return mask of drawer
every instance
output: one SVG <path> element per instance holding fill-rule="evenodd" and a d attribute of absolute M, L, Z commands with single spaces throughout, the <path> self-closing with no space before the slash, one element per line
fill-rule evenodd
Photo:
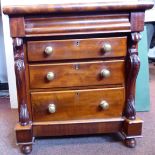
<path fill-rule="evenodd" d="M 44 88 L 69 87 L 90 86 L 114 84 L 124 84 L 124 60 L 120 60 L 116 61 L 101 61 L 85 62 L 69 63 L 43 64 L 33 65 L 29 65 L 30 79 L 30 87 L 33 88 Z"/>
<path fill-rule="evenodd" d="M 33 117 L 33 121 L 56 121 L 85 119 L 109 118 L 121 117 L 124 107 L 124 89 L 125 88 L 122 87 L 118 88 L 96 89 L 79 90 L 63 91 L 41 92 L 32 92 L 31 95 L 32 109 Z"/>
<path fill-rule="evenodd" d="M 30 41 L 27 43 L 28 49 L 28 60 L 31 61 L 38 61 L 57 60 L 77 59 L 92 58 L 112 57 L 121 57 L 126 55 L 127 47 L 127 38 L 125 37 L 117 37 L 115 38 L 107 38 L 87 39 L 80 39 L 64 40 L 44 41 Z"/>

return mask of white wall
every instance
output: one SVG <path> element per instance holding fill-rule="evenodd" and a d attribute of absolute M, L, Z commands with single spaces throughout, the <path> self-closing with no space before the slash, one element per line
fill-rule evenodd
<path fill-rule="evenodd" d="M 6 83 L 7 81 L 7 74 L 6 67 L 6 63 L 5 58 L 6 60 L 5 55 L 4 45 L 3 32 L 2 21 L 2 17 L 0 14 L 0 82 L 2 83 Z"/>
<path fill-rule="evenodd" d="M 15 80 L 14 65 L 14 61 L 12 45 L 12 39 L 10 37 L 9 24 L 9 20 L 7 16 L 4 16 L 3 12 L 2 14 L 3 27 L 4 41 L 5 49 L 6 63 L 8 79 L 9 89 L 10 98 L 10 102 L 11 108 L 17 108 L 17 101 L 16 84 Z M 5 1 L 6 0 L 1 0 L 1 7 L 3 7 L 3 4 L 6 4 L 7 0 Z"/>
<path fill-rule="evenodd" d="M 154 22 L 155 20 L 155 6 L 151 9 L 146 11 L 145 16 L 145 22 Z M 155 2 L 155 1 L 154 0 L 154 2 Z"/>

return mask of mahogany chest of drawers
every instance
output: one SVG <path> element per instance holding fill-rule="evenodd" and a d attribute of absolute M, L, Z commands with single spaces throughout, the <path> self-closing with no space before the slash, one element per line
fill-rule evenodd
<path fill-rule="evenodd" d="M 121 133 L 124 138 L 125 144 L 130 147 L 135 147 L 136 144 L 135 137 L 141 137 L 142 123 L 143 121 L 137 118 L 134 105 L 135 84 L 140 64 L 137 48 L 137 44 L 141 37 L 139 32 L 143 31 L 144 23 L 144 10 L 152 7 L 154 3 L 143 1 L 134 0 L 136 1 L 126 2 L 122 0 L 118 2 L 111 2 L 105 1 L 85 3 L 73 3 L 42 5 L 16 6 L 7 6 L 3 8 L 4 13 L 9 15 L 10 19 L 10 29 L 13 40 L 16 79 L 17 85 L 19 108 L 19 121 L 15 127 L 17 142 L 21 147 L 22 153 L 30 153 L 32 149 L 32 145 L 35 137 L 46 136 L 78 135 L 87 134 L 114 133 Z"/>

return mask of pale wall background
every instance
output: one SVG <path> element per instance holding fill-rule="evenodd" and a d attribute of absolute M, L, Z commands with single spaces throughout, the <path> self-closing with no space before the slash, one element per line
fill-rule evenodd
<path fill-rule="evenodd" d="M 5 59 L 6 61 L 5 54 L 4 45 L 3 32 L 2 21 L 2 17 L 0 13 L 0 83 L 6 83 L 7 81 L 7 75 L 6 66 L 6 62 Z"/>
<path fill-rule="evenodd" d="M 0 68 L 1 71 L 1 69 L 5 72 L 4 75 L 5 73 L 4 77 L 6 77 L 6 68 L 7 68 L 8 81 L 9 87 L 10 98 L 11 108 L 16 108 L 18 107 L 17 100 L 16 86 L 14 68 L 14 62 L 12 44 L 12 39 L 10 38 L 9 21 L 8 16 L 7 16 L 2 13 L 3 29 L 4 35 L 4 40 L 5 50 L 2 51 L 5 51 L 5 55 L 4 52 L 2 57 L 6 56 L 6 66 L 5 65 L 5 61 L 0 59 L 0 62 L 3 64 L 0 64 L 0 66 L 2 66 L 2 68 Z M 2 7 L 6 5 L 21 5 L 38 4 L 47 4 L 58 3 L 63 1 L 64 3 L 69 2 L 74 2 L 71 0 L 39 0 L 35 1 L 29 0 L 1 0 L 1 7 Z M 155 13 L 149 12 L 148 12 L 146 16 L 146 20 L 149 21 L 155 21 Z M 87 1 L 87 2 L 94 1 L 103 1 L 101 0 L 84 0 Z M 75 3 L 83 1 L 83 0 L 76 0 Z M 110 0 L 112 1 L 119 1 L 117 0 Z M 0 31 L 1 33 L 3 32 L 1 31 Z M 118 0 L 120 1 L 122 0 Z M 131 1 L 133 0 L 129 0 Z M 3 47 L 4 49 L 4 46 Z"/>

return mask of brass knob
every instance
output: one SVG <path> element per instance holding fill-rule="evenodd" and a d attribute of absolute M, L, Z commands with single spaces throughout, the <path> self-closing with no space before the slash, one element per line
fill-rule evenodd
<path fill-rule="evenodd" d="M 102 100 L 100 104 L 100 107 L 104 110 L 110 109 L 109 108 L 109 103 L 107 101 L 103 100 Z"/>
<path fill-rule="evenodd" d="M 113 49 L 112 48 L 111 44 L 107 43 L 104 43 L 102 47 L 102 50 L 105 52 L 109 52 Z"/>
<path fill-rule="evenodd" d="M 55 113 L 56 112 L 56 108 L 55 104 L 50 104 L 49 103 L 48 108 L 49 113 Z"/>
<path fill-rule="evenodd" d="M 48 72 L 46 76 L 47 80 L 50 81 L 54 79 L 55 75 L 53 72 Z"/>
<path fill-rule="evenodd" d="M 101 75 L 104 79 L 105 78 L 109 77 L 111 73 L 110 72 L 108 69 L 102 69 L 101 71 Z"/>
<path fill-rule="evenodd" d="M 53 50 L 54 49 L 50 46 L 48 46 L 44 49 L 46 50 L 44 51 L 46 55 L 48 55 L 52 54 Z"/>

